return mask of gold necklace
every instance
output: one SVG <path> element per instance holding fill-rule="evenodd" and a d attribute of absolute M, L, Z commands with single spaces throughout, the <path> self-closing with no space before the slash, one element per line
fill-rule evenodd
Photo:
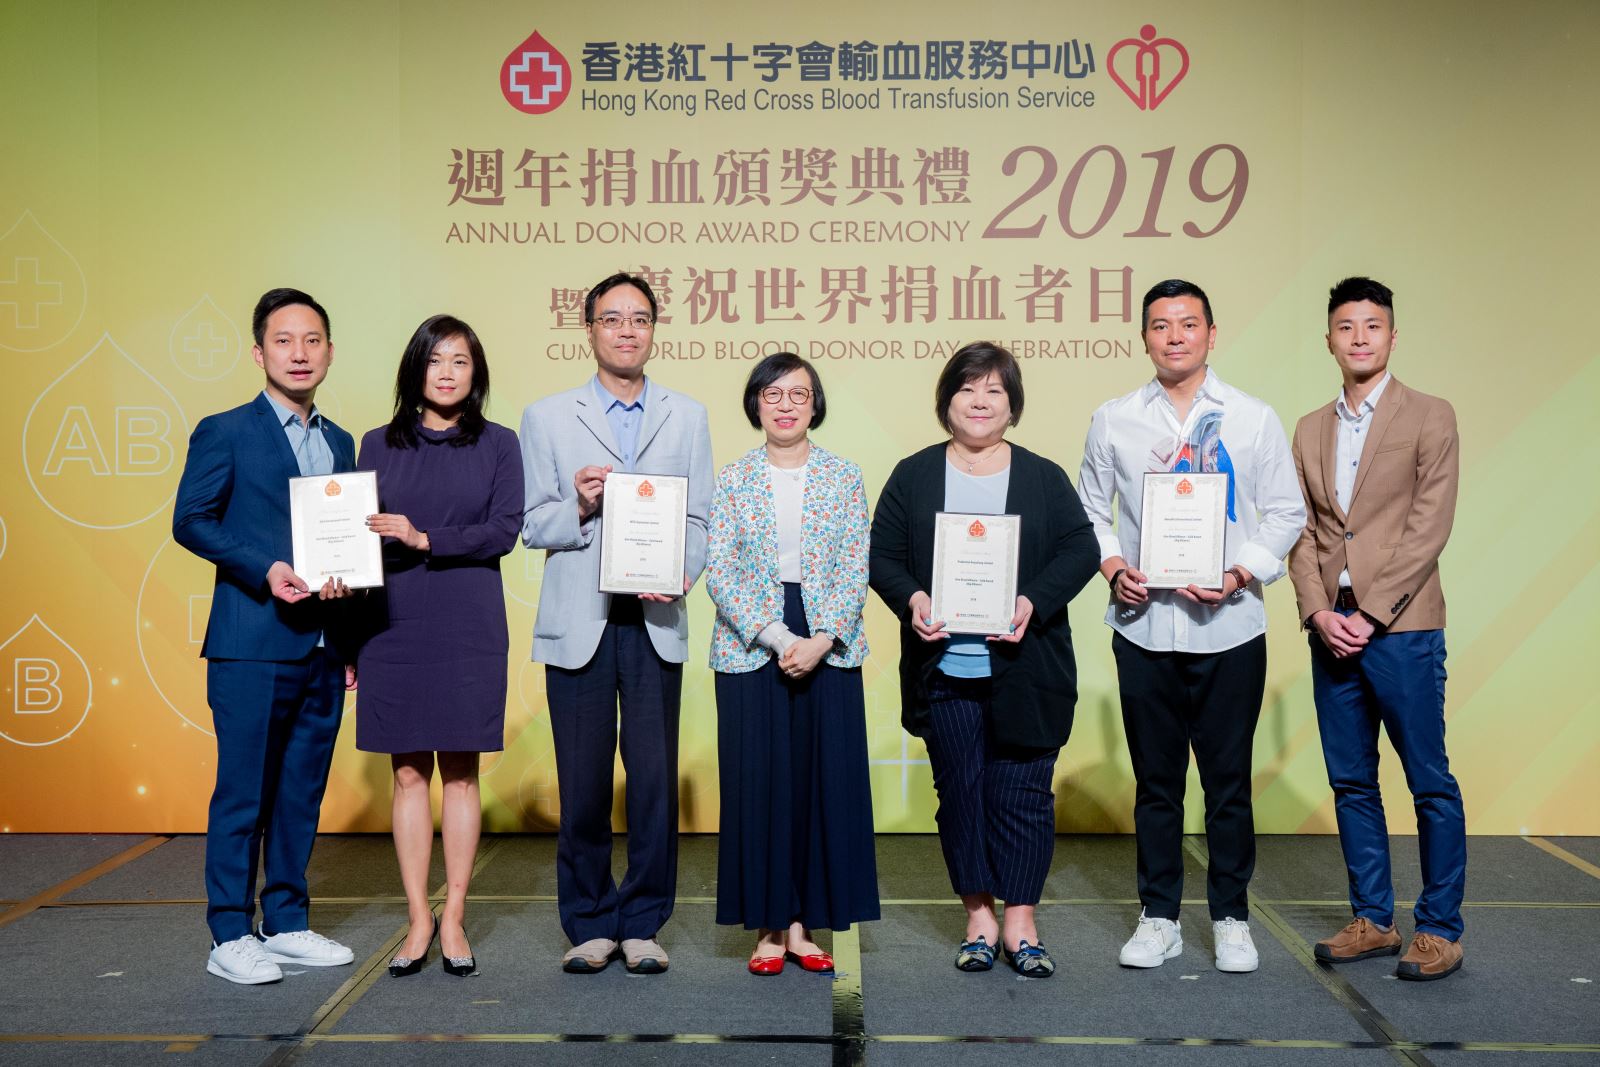
<path fill-rule="evenodd" d="M 969 474 L 973 472 L 976 465 L 995 455 L 1006 442 L 1002 439 L 985 454 L 970 460 L 962 456 L 960 449 L 953 439 L 950 443 L 950 447 L 957 459 L 965 463 Z"/>

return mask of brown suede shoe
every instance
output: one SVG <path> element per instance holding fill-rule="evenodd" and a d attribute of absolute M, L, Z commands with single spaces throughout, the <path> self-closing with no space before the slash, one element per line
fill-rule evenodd
<path fill-rule="evenodd" d="M 1418 932 L 1414 936 L 1409 949 L 1398 963 L 1396 973 L 1400 979 L 1419 981 L 1430 981 L 1446 977 L 1459 969 L 1463 961 L 1463 951 L 1458 942 L 1449 941 L 1442 937 L 1424 932 Z"/>
<path fill-rule="evenodd" d="M 1316 959 L 1331 963 L 1344 963 L 1380 956 L 1395 955 L 1400 952 L 1402 939 L 1395 929 L 1383 930 L 1364 917 L 1357 917 L 1335 935 L 1317 942 L 1314 951 Z"/>

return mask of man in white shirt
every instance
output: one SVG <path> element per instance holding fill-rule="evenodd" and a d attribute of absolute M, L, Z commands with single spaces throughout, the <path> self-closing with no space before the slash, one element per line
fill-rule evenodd
<path fill-rule="evenodd" d="M 1285 574 L 1283 561 L 1305 523 L 1305 510 L 1288 441 L 1270 406 L 1222 382 L 1206 363 L 1217 337 L 1207 296 L 1191 282 L 1169 279 L 1148 290 L 1143 301 L 1143 341 L 1156 372 L 1153 380 L 1095 411 L 1085 445 L 1078 490 L 1100 543 L 1102 573 L 1112 587 L 1106 622 L 1112 627 L 1124 724 L 1137 783 L 1135 809 L 1141 918 L 1118 958 L 1125 967 L 1154 967 L 1181 953 L 1183 799 L 1190 746 L 1194 751 L 1204 792 L 1209 860 L 1207 890 L 1219 971 L 1254 972 L 1259 962 L 1248 928 L 1247 888 L 1255 858 L 1251 789 L 1252 742 L 1264 692 L 1266 649 L 1262 587 Z M 1224 473 L 1228 476 L 1222 587 L 1150 589 L 1139 566 L 1140 526 L 1145 472 Z"/>

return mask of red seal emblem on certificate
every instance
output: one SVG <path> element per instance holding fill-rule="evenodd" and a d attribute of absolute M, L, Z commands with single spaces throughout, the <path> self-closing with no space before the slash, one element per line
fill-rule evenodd
<path fill-rule="evenodd" d="M 648 479 L 640 482 L 637 488 L 637 494 L 639 498 L 649 499 L 654 497 L 655 493 L 654 487 Z"/>
<path fill-rule="evenodd" d="M 985 536 L 987 531 L 985 526 L 981 520 L 975 519 L 969 526 L 967 531 L 969 536 L 973 539 L 981 539 Z"/>
<path fill-rule="evenodd" d="M 337 480 L 329 480 L 326 484 L 323 491 L 326 496 L 331 497 L 336 497 L 342 494 L 342 488 Z"/>
<path fill-rule="evenodd" d="M 1186 478 L 1179 480 L 1175 487 L 1176 494 L 1180 496 L 1189 496 L 1193 494 L 1194 490 L 1192 482 Z"/>

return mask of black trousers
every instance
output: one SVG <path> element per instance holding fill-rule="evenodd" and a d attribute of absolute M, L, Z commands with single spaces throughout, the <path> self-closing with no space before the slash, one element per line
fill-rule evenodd
<path fill-rule="evenodd" d="M 1117 664 L 1124 725 L 1137 784 L 1135 806 L 1138 892 L 1148 917 L 1178 919 L 1185 871 L 1182 850 L 1184 796 L 1189 752 L 1193 748 L 1205 799 L 1205 823 L 1209 854 L 1207 896 L 1212 920 L 1248 918 L 1247 889 L 1256 862 L 1251 787 L 1253 737 L 1260 714 L 1266 675 L 1266 635 L 1219 653 L 1154 652 L 1114 634 L 1113 650 Z"/>
<path fill-rule="evenodd" d="M 653 649 L 637 598 L 614 595 L 611 616 L 593 659 L 575 671 L 547 666 L 546 685 L 561 807 L 557 852 L 558 909 L 563 930 L 574 945 L 599 937 L 615 940 L 653 938 L 672 914 L 675 896 L 678 834 L 677 766 L 682 665 L 664 662 Z M 611 875 L 613 768 L 619 742 L 626 777 L 627 872 L 619 888 Z"/>

